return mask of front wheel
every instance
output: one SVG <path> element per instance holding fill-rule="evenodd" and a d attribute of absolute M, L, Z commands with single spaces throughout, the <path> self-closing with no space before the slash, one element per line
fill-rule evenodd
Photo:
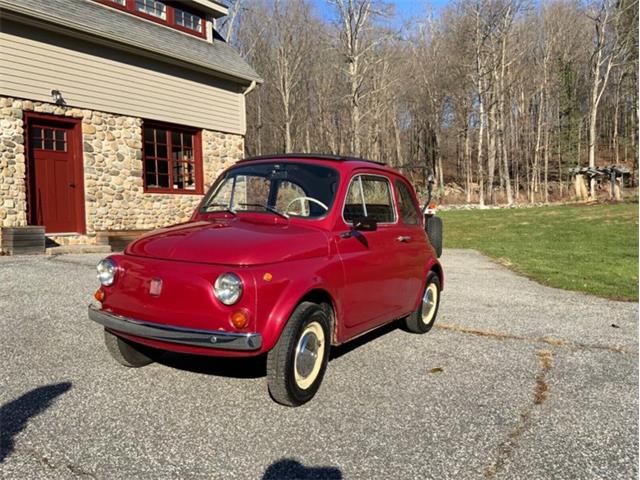
<path fill-rule="evenodd" d="M 413 333 L 426 333 L 431 329 L 435 321 L 439 306 L 441 289 L 440 279 L 435 272 L 430 272 L 427 278 L 426 284 L 420 304 L 417 310 L 404 319 L 404 323 L 407 330 Z"/>
<path fill-rule="evenodd" d="M 267 359 L 267 372 L 269 393 L 276 402 L 289 406 L 298 406 L 312 399 L 318 390 L 323 378 L 328 360 L 330 348 L 330 332 L 328 315 L 319 305 L 308 302 L 302 302 L 295 310 L 286 325 L 276 345 L 269 353 Z"/>

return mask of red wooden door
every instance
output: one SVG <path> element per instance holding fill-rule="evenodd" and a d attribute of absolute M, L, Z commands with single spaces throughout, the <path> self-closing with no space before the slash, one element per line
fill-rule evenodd
<path fill-rule="evenodd" d="M 82 178 L 82 159 L 79 141 L 79 122 L 58 121 L 39 118 L 28 120 L 30 162 L 30 211 L 31 223 L 45 226 L 45 232 L 50 233 L 84 233 L 83 183 Z"/>

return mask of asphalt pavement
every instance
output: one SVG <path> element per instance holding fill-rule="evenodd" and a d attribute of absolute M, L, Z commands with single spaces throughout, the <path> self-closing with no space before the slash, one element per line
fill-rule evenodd
<path fill-rule="evenodd" d="M 272 402 L 266 388 L 264 359 L 245 361 L 171 355 L 143 369 L 128 369 L 115 363 L 104 348 L 101 327 L 87 320 L 86 308 L 97 286 L 93 267 L 100 256 L 0 257 L 0 478 L 47 478 L 144 479 L 148 478 L 259 479 L 467 479 L 581 479 L 638 477 L 638 303 L 612 301 L 545 287 L 515 274 L 472 251 L 450 250 L 444 253 L 445 289 L 436 328 L 426 335 L 413 335 L 391 326 L 334 350 L 322 387 L 313 401 L 294 410 Z"/>

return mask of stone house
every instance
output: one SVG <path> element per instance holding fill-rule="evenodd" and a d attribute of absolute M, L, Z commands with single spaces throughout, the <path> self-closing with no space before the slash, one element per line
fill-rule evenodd
<path fill-rule="evenodd" d="M 216 33 L 216 22 L 227 13 L 227 7 L 215 0 L 166 1 L 145 0 L 0 0 L 0 227 L 44 226 L 47 237 L 60 244 L 95 243 L 97 234 L 104 231 L 147 230 L 187 219 L 218 173 L 243 156 L 245 127 L 245 97 L 261 80 L 254 70 Z"/>

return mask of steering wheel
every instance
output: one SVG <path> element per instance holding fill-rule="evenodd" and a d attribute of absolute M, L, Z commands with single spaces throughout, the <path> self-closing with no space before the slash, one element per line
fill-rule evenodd
<path fill-rule="evenodd" d="M 325 204 L 318 200 L 312 197 L 302 196 L 293 199 L 288 203 L 284 211 L 288 213 L 291 206 L 291 205 L 297 201 L 301 201 L 301 206 L 303 205 L 302 202 L 306 200 L 317 204 L 323 208 L 327 211 L 329 210 L 327 206 Z"/>

